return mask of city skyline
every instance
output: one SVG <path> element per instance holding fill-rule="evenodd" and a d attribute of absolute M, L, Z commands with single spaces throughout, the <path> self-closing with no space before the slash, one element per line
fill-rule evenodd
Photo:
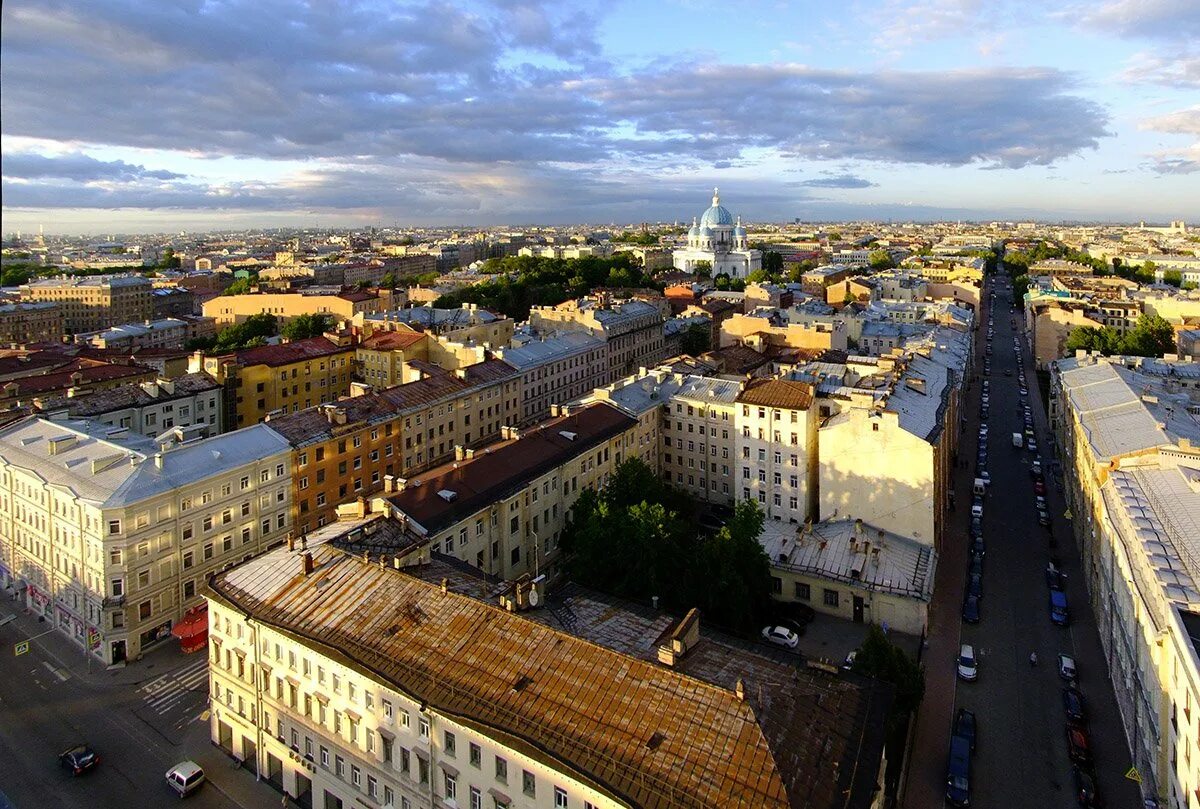
<path fill-rule="evenodd" d="M 517 2 L 384 5 L 356 2 L 328 11 L 279 2 L 132 9 L 122 3 L 8 3 L 3 12 L 3 229 L 46 232 L 192 230 L 256 227 L 689 221 L 718 184 L 731 210 L 750 220 L 1022 219 L 1104 221 L 1194 219 L 1200 211 L 1200 60 L 1200 7 L 1178 0 L 1055 5 L 938 0 L 792 7 L 784 3 L 725 4 L 690 0 L 646 5 Z"/>

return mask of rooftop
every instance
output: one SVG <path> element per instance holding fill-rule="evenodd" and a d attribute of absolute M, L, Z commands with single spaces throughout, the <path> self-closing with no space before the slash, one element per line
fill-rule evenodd
<path fill-rule="evenodd" d="M 155 393 L 151 393 L 142 385 L 124 385 L 120 387 L 97 391 L 82 396 L 62 397 L 41 400 L 37 404 L 40 411 L 47 412 L 66 408 L 72 417 L 81 418 L 98 416 L 119 409 L 142 407 L 156 403 L 191 397 L 197 394 L 220 389 L 221 385 L 204 373 L 191 373 L 169 380 L 161 380 L 143 384 L 154 387 Z"/>
<path fill-rule="evenodd" d="M 422 332 L 381 330 L 374 332 L 360 343 L 359 347 L 366 350 L 385 351 L 403 350 L 426 339 L 426 334 Z"/>
<path fill-rule="evenodd" d="M 445 464 L 414 476 L 403 491 L 387 496 L 391 504 L 430 534 L 434 534 L 521 489 L 530 481 L 636 424 L 635 420 L 608 405 L 597 403 L 579 408 L 572 414 L 551 419 L 522 434 L 517 439 L 500 442 L 477 451 L 472 458 Z M 453 492 L 453 497 L 447 500 L 441 492 Z"/>
<path fill-rule="evenodd" d="M 237 351 L 221 356 L 234 358 L 241 366 L 264 365 L 273 367 L 308 360 L 321 358 L 344 352 L 354 351 L 352 347 L 339 345 L 323 336 L 274 345 L 261 346 Z"/>
<path fill-rule="evenodd" d="M 745 404 L 787 409 L 805 410 L 812 406 L 814 387 L 806 382 L 778 379 L 751 381 L 739 397 L 738 401 Z"/>
<path fill-rule="evenodd" d="M 876 684 L 779 662 L 774 654 L 728 646 L 706 635 L 681 660 L 681 671 L 651 661 L 647 648 L 659 639 L 637 628 L 658 629 L 663 622 L 608 604 L 606 623 L 643 652 L 623 652 L 455 592 L 403 572 L 361 560 L 326 543 L 308 542 L 317 571 L 304 577 L 299 552 L 278 548 L 211 578 L 212 596 L 317 647 L 332 650 L 360 671 L 443 713 L 468 717 L 533 757 L 575 773 L 623 803 L 657 809 L 702 805 L 761 809 L 765 807 L 866 807 L 874 797 L 889 692 Z M 570 608 L 591 615 L 590 601 L 572 591 Z"/>
<path fill-rule="evenodd" d="M 559 359 L 592 350 L 603 349 L 606 341 L 585 332 L 566 331 L 558 333 L 540 340 L 532 340 L 518 347 L 497 350 L 496 355 L 515 367 L 522 371 L 549 363 Z"/>

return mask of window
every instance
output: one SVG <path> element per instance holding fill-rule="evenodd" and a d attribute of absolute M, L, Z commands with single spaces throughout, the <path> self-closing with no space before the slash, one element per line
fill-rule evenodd
<path fill-rule="evenodd" d="M 771 592 L 775 594 L 782 594 L 782 579 L 772 576 L 771 579 Z"/>
<path fill-rule="evenodd" d="M 351 765 L 351 782 L 357 789 L 361 784 L 361 771 L 357 766 Z"/>
<path fill-rule="evenodd" d="M 444 795 L 447 800 L 454 800 L 457 796 L 457 789 L 456 776 L 452 775 L 448 772 L 444 772 Z"/>
<path fill-rule="evenodd" d="M 328 768 L 329 764 L 329 749 L 321 745 L 320 750 L 320 763 L 322 767 Z"/>
<path fill-rule="evenodd" d="M 340 756 L 335 756 L 335 774 L 340 778 L 344 778 L 345 770 L 345 760 Z"/>
<path fill-rule="evenodd" d="M 456 737 L 451 731 L 444 731 L 444 750 L 446 754 L 452 757 L 456 757 Z"/>
<path fill-rule="evenodd" d="M 495 774 L 496 780 L 503 784 L 507 784 L 507 760 L 497 755 L 495 759 Z"/>
<path fill-rule="evenodd" d="M 826 606 L 837 607 L 839 606 L 839 592 L 831 589 L 824 589 L 823 599 Z"/>
<path fill-rule="evenodd" d="M 469 745 L 469 763 L 476 768 L 481 768 L 481 747 L 472 741 Z"/>
<path fill-rule="evenodd" d="M 556 785 L 554 788 L 554 805 L 555 809 L 567 809 L 568 805 L 568 797 L 566 791 Z"/>
<path fill-rule="evenodd" d="M 479 788 L 472 786 L 470 789 L 470 809 L 482 809 L 482 795 Z"/>
<path fill-rule="evenodd" d="M 109 520 L 109 534 L 121 534 L 121 524 L 120 520 Z"/>
<path fill-rule="evenodd" d="M 534 774 L 526 770 L 522 770 L 522 789 L 524 794 L 530 797 L 536 797 L 536 780 Z"/>
<path fill-rule="evenodd" d="M 378 783 L 375 777 L 371 776 L 367 776 L 367 793 L 372 798 L 378 798 Z"/>
<path fill-rule="evenodd" d="M 428 718 L 421 716 L 419 723 L 419 734 L 421 738 L 428 739 L 430 734 L 430 724 Z"/>

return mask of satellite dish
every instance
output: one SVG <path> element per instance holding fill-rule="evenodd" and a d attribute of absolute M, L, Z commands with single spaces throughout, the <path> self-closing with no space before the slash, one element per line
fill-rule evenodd
<path fill-rule="evenodd" d="M 533 607 L 537 607 L 540 600 L 540 596 L 537 590 L 533 588 L 531 588 L 528 593 L 527 599 L 530 606 Z"/>

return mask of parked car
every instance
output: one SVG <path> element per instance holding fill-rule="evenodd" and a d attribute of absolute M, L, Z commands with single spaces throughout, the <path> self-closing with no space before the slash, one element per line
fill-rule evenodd
<path fill-rule="evenodd" d="M 168 785 L 181 797 L 185 797 L 199 789 L 205 781 L 205 775 L 203 769 L 193 761 L 187 760 L 177 764 L 165 773 L 165 778 Z"/>
<path fill-rule="evenodd" d="M 1010 377 L 1013 375 L 1011 369 L 1005 369 L 1004 374 L 1005 376 Z"/>
<path fill-rule="evenodd" d="M 972 517 L 970 525 L 970 533 L 972 537 L 982 537 L 983 533 L 981 517 Z"/>
<path fill-rule="evenodd" d="M 1077 804 L 1083 809 L 1098 809 L 1101 805 L 1096 790 L 1094 779 L 1086 770 L 1079 767 L 1073 767 L 1073 777 Z"/>
<path fill-rule="evenodd" d="M 806 625 L 802 622 L 787 618 L 778 618 L 776 621 L 776 626 L 785 628 L 790 630 L 799 637 L 805 635 Z"/>
<path fill-rule="evenodd" d="M 1051 526 L 1051 519 L 1048 513 L 1044 510 L 1038 510 L 1038 521 L 1040 525 L 1047 527 Z"/>
<path fill-rule="evenodd" d="M 1049 594 L 1050 614 L 1052 622 L 1056 625 L 1066 627 L 1069 623 L 1069 611 L 1066 593 L 1059 589 L 1052 589 Z"/>
<path fill-rule="evenodd" d="M 1063 689 L 1062 695 L 1064 710 L 1069 721 L 1076 723 L 1083 723 L 1086 719 L 1086 712 L 1084 700 L 1082 694 L 1075 687 L 1067 687 Z"/>
<path fill-rule="evenodd" d="M 953 807 L 968 807 L 970 803 L 970 770 L 971 766 L 970 749 L 970 742 L 965 738 L 952 735 L 947 770 L 946 801 Z"/>
<path fill-rule="evenodd" d="M 1062 573 L 1053 563 L 1049 563 L 1045 571 L 1045 575 L 1047 586 L 1052 590 L 1061 590 L 1063 581 Z"/>
<path fill-rule="evenodd" d="M 971 557 L 968 571 L 970 576 L 977 575 L 982 576 L 982 572 L 983 556 L 972 554 Z"/>
<path fill-rule="evenodd" d="M 1090 762 L 1090 746 L 1087 732 L 1078 726 L 1068 726 L 1066 730 L 1069 757 L 1074 762 L 1087 766 Z"/>
<path fill-rule="evenodd" d="M 960 649 L 960 653 L 957 663 L 957 674 L 959 678 L 968 681 L 976 681 L 978 674 L 977 661 L 973 647 L 967 644 L 963 644 Z"/>
<path fill-rule="evenodd" d="M 982 598 L 982 576 L 978 574 L 975 574 L 968 577 L 967 592 L 966 590 L 968 596 L 973 596 L 981 600 Z"/>
<path fill-rule="evenodd" d="M 1046 487 L 1043 480 L 1035 480 L 1033 486 L 1035 493 L 1045 495 L 1046 491 Z"/>
<path fill-rule="evenodd" d="M 1058 654 L 1058 671 L 1061 678 L 1065 680 L 1072 681 L 1077 680 L 1077 671 L 1075 662 L 1073 658 L 1064 654 Z"/>
<path fill-rule="evenodd" d="M 852 650 L 845 656 L 842 666 L 842 670 L 847 672 L 852 670 L 857 656 L 857 650 Z"/>
<path fill-rule="evenodd" d="M 88 744 L 78 744 L 62 752 L 59 756 L 60 764 L 66 769 L 70 770 L 74 776 L 79 776 L 89 771 L 99 763 L 100 758 Z"/>
<path fill-rule="evenodd" d="M 964 601 L 962 616 L 963 621 L 967 623 L 978 623 L 981 619 L 979 598 L 973 596 L 967 596 Z"/>
<path fill-rule="evenodd" d="M 971 548 L 970 550 L 972 554 L 982 557 L 985 553 L 985 544 L 982 535 L 973 537 Z"/>
<path fill-rule="evenodd" d="M 1037 452 L 1038 448 L 1036 441 L 1034 439 L 1030 439 L 1027 444 L 1027 448 L 1032 452 Z"/>
<path fill-rule="evenodd" d="M 974 753 L 976 748 L 977 730 L 977 724 L 975 714 L 969 710 L 960 708 L 957 712 L 953 728 L 953 736 L 964 738 L 969 742 L 970 751 Z"/>
<path fill-rule="evenodd" d="M 790 649 L 794 649 L 797 647 L 799 640 L 798 634 L 786 626 L 777 624 L 769 626 L 763 628 L 761 632 L 763 639 L 772 644 Z"/>

